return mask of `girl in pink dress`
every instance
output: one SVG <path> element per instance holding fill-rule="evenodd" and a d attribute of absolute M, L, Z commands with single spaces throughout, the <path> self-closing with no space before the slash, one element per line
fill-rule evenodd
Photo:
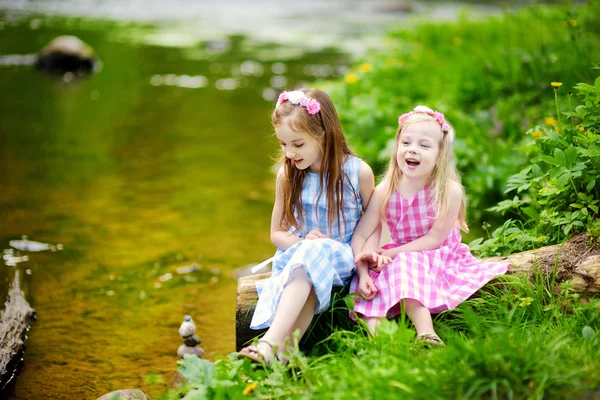
<path fill-rule="evenodd" d="M 454 129 L 447 123 L 443 114 L 422 105 L 400 116 L 393 155 L 383 180 L 376 188 L 366 211 L 360 220 L 351 243 L 357 265 L 357 273 L 351 282 L 351 292 L 357 292 L 363 297 L 356 299 L 354 313 L 362 317 L 373 334 L 380 318 L 392 318 L 398 315 L 403 307 L 416 328 L 418 339 L 430 344 L 443 345 L 433 326 L 431 314 L 454 308 L 495 277 L 505 273 L 511 265 L 501 262 L 483 262 L 472 256 L 467 245 L 461 243 L 461 229 L 468 231 L 465 216 L 465 195 L 455 163 L 453 147 Z M 382 219 L 386 219 L 393 242 L 380 249 L 367 248 L 366 241 L 379 226 Z"/>

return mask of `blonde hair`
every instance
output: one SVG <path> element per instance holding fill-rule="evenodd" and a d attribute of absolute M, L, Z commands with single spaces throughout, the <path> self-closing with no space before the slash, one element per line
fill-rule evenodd
<path fill-rule="evenodd" d="M 305 132 L 318 141 L 322 154 L 321 169 L 319 177 L 319 192 L 314 204 L 319 201 L 326 184 L 327 211 L 327 224 L 330 234 L 337 217 L 337 224 L 338 234 L 342 237 L 340 218 L 345 222 L 345 217 L 343 213 L 344 197 L 344 183 L 347 178 L 344 171 L 343 166 L 348 156 L 354 154 L 348 146 L 335 108 L 329 96 L 323 91 L 313 88 L 298 89 L 307 96 L 318 101 L 321 107 L 318 113 L 310 115 L 306 108 L 284 101 L 275 108 L 272 115 L 272 122 L 274 127 L 280 124 L 288 123 L 291 129 L 297 132 Z M 299 231 L 303 225 L 303 208 L 301 200 L 301 194 L 307 170 L 301 170 L 295 167 L 282 150 L 279 156 L 279 163 L 284 167 L 284 173 L 280 183 L 283 197 L 283 210 L 279 223 L 281 228 L 286 230 L 292 227 Z"/>
<path fill-rule="evenodd" d="M 449 132 L 445 133 L 442 132 L 443 136 L 439 144 L 439 154 L 434 168 L 427 182 L 430 186 L 434 203 L 437 205 L 436 219 L 445 217 L 448 210 L 448 181 L 453 180 L 459 184 L 463 193 L 457 221 L 460 228 L 468 233 L 468 227 L 466 221 L 466 203 L 464 189 L 461 183 L 460 175 L 456 167 L 455 158 L 452 142 L 454 135 L 454 128 L 449 124 Z M 387 169 L 383 179 L 386 184 L 386 188 L 381 211 L 382 218 L 386 218 L 385 217 L 391 194 L 399 190 L 399 183 L 402 176 L 402 172 L 399 167 L 396 155 L 398 151 L 401 136 L 406 127 L 419 122 L 430 121 L 438 122 L 434 117 L 425 113 L 418 112 L 409 116 L 400 123 L 395 136 L 395 143 L 392 155 Z"/>

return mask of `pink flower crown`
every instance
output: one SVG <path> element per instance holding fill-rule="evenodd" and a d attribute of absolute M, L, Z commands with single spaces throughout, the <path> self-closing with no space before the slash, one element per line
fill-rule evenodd
<path fill-rule="evenodd" d="M 301 91 L 298 90 L 294 91 L 284 91 L 279 95 L 275 109 L 282 103 L 287 100 L 292 104 L 298 105 L 307 109 L 308 114 L 313 115 L 319 112 L 322 107 L 318 101 L 307 96 Z"/>
<path fill-rule="evenodd" d="M 423 113 L 432 116 L 440 124 L 442 132 L 445 134 L 448 134 L 449 141 L 452 142 L 454 137 L 453 133 L 448 123 L 446 122 L 444 114 L 441 113 L 423 105 L 419 105 L 409 112 L 401 115 L 398 120 L 398 123 L 401 124 L 409 117 L 415 114 L 419 113 Z"/>

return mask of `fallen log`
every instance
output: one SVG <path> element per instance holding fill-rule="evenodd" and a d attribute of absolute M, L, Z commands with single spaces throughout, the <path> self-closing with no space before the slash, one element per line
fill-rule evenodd
<path fill-rule="evenodd" d="M 31 323 L 35 318 L 35 312 L 28 303 L 24 297 L 20 287 L 19 271 L 16 270 L 12 285 L 7 296 L 4 309 L 0 311 L 0 395 L 5 396 L 15 380 L 21 366 L 24 352 L 26 335 Z"/>
<path fill-rule="evenodd" d="M 600 291 L 600 248 L 597 243 L 591 247 L 588 236 L 584 234 L 573 238 L 563 244 L 548 246 L 541 248 L 505 256 L 485 258 L 484 261 L 506 261 L 511 263 L 511 269 L 508 273 L 530 276 L 537 270 L 549 276 L 555 275 L 555 283 L 571 282 L 571 290 L 591 295 L 598 295 Z M 252 330 L 249 327 L 257 299 L 256 286 L 256 281 L 270 277 L 270 272 L 242 277 L 238 280 L 236 310 L 236 350 L 239 350 L 253 339 L 264 331 Z M 349 288 L 345 287 L 335 292 L 341 295 Z"/>

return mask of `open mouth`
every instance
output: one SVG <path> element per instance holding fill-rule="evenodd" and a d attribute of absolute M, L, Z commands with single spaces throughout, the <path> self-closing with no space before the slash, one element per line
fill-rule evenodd
<path fill-rule="evenodd" d="M 405 160 L 406 164 L 410 167 L 415 167 L 419 165 L 420 163 L 420 162 L 414 159 L 410 159 L 410 158 Z"/>

